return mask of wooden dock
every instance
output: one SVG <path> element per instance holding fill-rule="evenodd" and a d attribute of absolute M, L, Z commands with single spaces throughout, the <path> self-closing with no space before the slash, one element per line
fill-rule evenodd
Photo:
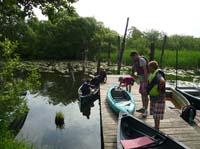
<path fill-rule="evenodd" d="M 192 149 L 198 149 L 200 145 L 200 125 L 199 127 L 200 121 L 199 122 L 200 116 L 198 112 L 196 117 L 197 117 L 195 121 L 197 124 L 196 126 L 191 126 L 182 119 L 179 115 L 180 114 L 177 110 L 173 109 L 175 110 L 169 108 L 168 104 L 166 104 L 165 114 L 163 119 L 160 124 L 160 130 L 166 134 L 185 144 L 187 146 Z M 103 142 L 102 144 L 104 149 L 116 149 L 117 147 L 116 140 L 117 142 L 117 127 L 118 115 L 112 111 L 112 110 L 109 106 L 106 100 L 106 96 L 107 90 L 112 84 L 119 84 L 118 80 L 119 76 L 120 75 L 108 75 L 107 83 L 100 86 L 100 99 L 102 127 L 102 136 Z M 132 92 L 131 92 L 134 96 L 135 101 L 136 105 L 136 109 L 140 109 L 142 104 L 140 95 L 138 91 L 139 90 L 139 86 L 135 83 L 132 87 Z M 151 115 L 148 115 L 146 119 L 142 118 L 141 114 L 135 111 L 134 115 L 142 120 L 146 123 L 152 126 L 154 125 L 154 121 Z"/>

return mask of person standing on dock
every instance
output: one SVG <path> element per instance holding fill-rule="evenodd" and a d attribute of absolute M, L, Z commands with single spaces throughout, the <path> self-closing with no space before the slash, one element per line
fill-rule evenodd
<path fill-rule="evenodd" d="M 143 57 L 139 55 L 137 51 L 132 51 L 130 54 L 131 58 L 132 57 L 134 61 L 134 67 L 137 73 L 138 79 L 139 77 L 140 85 L 139 92 L 140 92 L 142 100 L 142 106 L 144 106 L 140 109 L 135 111 L 140 112 L 141 112 L 144 118 L 145 117 L 146 117 L 148 113 L 147 111 L 148 107 L 148 103 L 149 101 L 148 96 L 146 92 L 147 81 L 148 75 L 148 64 L 147 60 Z"/>
<path fill-rule="evenodd" d="M 166 84 L 164 72 L 159 69 L 157 61 L 150 61 L 148 64 L 148 68 L 150 72 L 150 74 L 148 78 L 148 82 L 146 90 L 147 90 L 147 94 L 149 94 L 150 98 L 150 115 L 153 115 L 155 127 L 157 129 L 159 129 L 160 124 L 160 120 L 162 120 L 164 116 L 165 104 L 165 84 Z"/>

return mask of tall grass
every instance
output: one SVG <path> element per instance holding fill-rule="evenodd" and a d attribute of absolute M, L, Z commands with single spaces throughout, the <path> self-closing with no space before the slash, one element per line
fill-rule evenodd
<path fill-rule="evenodd" d="M 178 68 L 185 69 L 192 69 L 199 68 L 200 66 L 200 53 L 199 51 L 185 50 L 178 50 Z M 175 49 L 174 51 L 169 50 L 165 50 L 164 52 L 163 61 L 163 66 L 166 67 L 175 67 L 176 65 L 176 53 Z M 155 58 L 159 63 L 160 59 L 161 52 L 160 50 L 156 50 L 155 53 Z"/>
<path fill-rule="evenodd" d="M 178 50 L 178 68 L 185 69 L 199 69 L 200 67 L 200 51 L 190 50 Z M 162 66 L 165 67 L 176 67 L 176 51 L 168 50 L 166 49 L 164 52 L 163 58 L 163 62 Z M 124 52 L 122 62 L 125 65 L 132 65 L 133 61 L 130 56 L 131 49 L 125 49 Z M 117 52 L 112 52 L 111 55 L 111 61 L 113 64 L 117 64 Z M 155 60 L 159 62 L 160 62 L 161 52 L 161 50 L 156 49 L 155 52 Z M 108 57 L 107 53 L 103 52 L 105 53 L 101 53 L 101 58 L 104 62 L 107 61 L 107 57 Z M 143 54 L 140 55 L 143 55 L 149 59 L 149 56 L 147 50 L 139 51 L 138 52 Z"/>

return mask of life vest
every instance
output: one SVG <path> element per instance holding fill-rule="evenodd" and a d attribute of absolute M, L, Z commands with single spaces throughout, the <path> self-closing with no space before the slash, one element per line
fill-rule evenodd
<path fill-rule="evenodd" d="M 141 58 L 145 59 L 146 63 L 147 74 L 149 72 L 148 69 L 148 61 L 145 57 L 141 56 L 140 56 L 138 60 L 135 61 L 135 68 L 137 72 L 138 75 L 143 75 L 144 73 L 143 67 L 140 66 L 140 60 Z"/>
<path fill-rule="evenodd" d="M 158 90 L 159 88 L 158 89 L 159 85 L 158 87 L 160 80 L 160 78 L 158 78 L 158 74 L 159 74 L 163 77 L 165 78 L 164 72 L 158 69 L 155 71 L 153 72 L 155 73 L 151 73 L 148 78 L 147 93 L 152 97 L 156 97 L 154 98 L 158 97 L 163 96 L 165 90 L 165 86 L 161 91 L 162 91 L 161 95 Z"/>

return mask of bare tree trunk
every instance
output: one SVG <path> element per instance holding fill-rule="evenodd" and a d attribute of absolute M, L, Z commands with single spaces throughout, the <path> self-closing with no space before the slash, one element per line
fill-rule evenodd
<path fill-rule="evenodd" d="M 164 51 L 167 40 L 167 36 L 165 34 L 163 42 L 161 55 L 160 60 L 160 66 L 162 69 L 163 59 Z"/>
<path fill-rule="evenodd" d="M 117 73 L 120 74 L 121 65 L 122 57 L 123 59 L 123 54 L 125 47 L 125 43 L 127 31 L 129 20 L 129 16 L 127 19 L 125 31 L 122 43 L 121 48 L 119 55 L 118 68 Z"/>

